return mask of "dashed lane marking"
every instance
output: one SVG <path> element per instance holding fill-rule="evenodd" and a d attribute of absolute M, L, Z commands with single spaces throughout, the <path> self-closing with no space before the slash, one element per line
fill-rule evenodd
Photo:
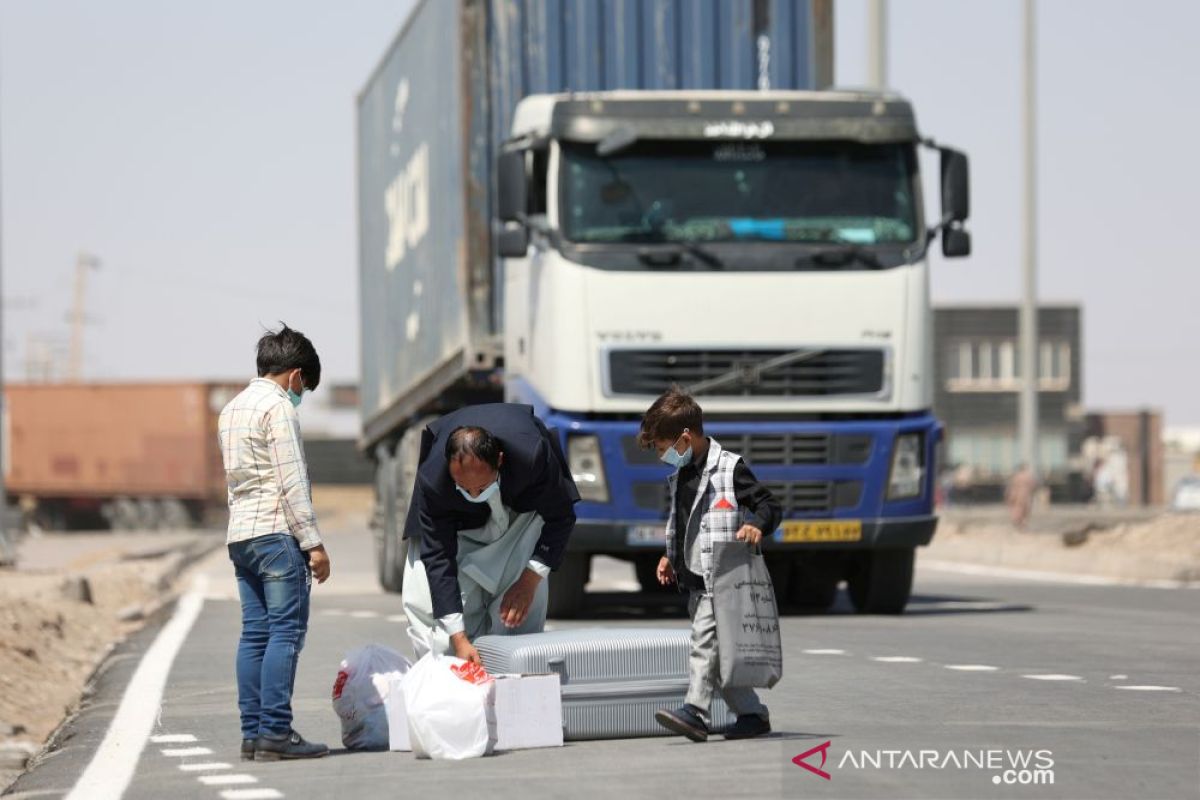
<path fill-rule="evenodd" d="M 223 800 L 277 800 L 285 796 L 276 789 L 264 788 L 258 789 L 235 789 L 222 791 L 220 795 Z"/>
<path fill-rule="evenodd" d="M 807 649 L 803 651 L 805 654 L 818 655 L 845 655 L 847 651 L 840 649 Z"/>
<path fill-rule="evenodd" d="M 1183 690 L 1179 687 L 1152 685 L 1121 685 L 1113 688 L 1124 690 L 1137 691 L 1148 691 L 1179 692 Z"/>
<path fill-rule="evenodd" d="M 214 786 L 248 784 L 258 783 L 258 779 L 252 775 L 246 774 L 228 774 L 226 775 L 213 775 L 199 776 L 198 779 L 203 785 Z"/>
<path fill-rule="evenodd" d="M 193 743 L 197 741 L 195 735 L 185 734 L 170 734 L 166 735 L 157 735 L 150 738 L 151 742 L 157 744 L 176 744 Z"/>
<path fill-rule="evenodd" d="M 358 619 L 367 619 L 379 617 L 379 613 L 375 611 L 365 610 L 351 612 L 349 616 Z"/>
<path fill-rule="evenodd" d="M 213 751 L 209 748 L 203 747 L 194 747 L 190 748 L 172 748 L 161 750 L 163 756 L 175 758 L 185 758 L 190 757 L 212 755 Z"/>
<path fill-rule="evenodd" d="M 1062 682 L 1075 681 L 1083 681 L 1082 677 L 1068 674 L 1026 674 L 1021 676 L 1024 678 L 1045 681 L 1058 681 Z"/>
<path fill-rule="evenodd" d="M 923 661 L 923 659 L 918 657 L 904 656 L 877 656 L 872 658 L 872 660 L 885 663 L 918 663 Z"/>
<path fill-rule="evenodd" d="M 978 664 L 956 664 L 952 665 L 945 665 L 946 669 L 961 671 L 976 672 L 985 672 L 998 671 L 999 668 L 995 666 Z"/>
<path fill-rule="evenodd" d="M 190 772 L 194 772 L 215 771 L 231 769 L 231 764 L 222 762 L 202 762 L 200 763 L 189 763 L 179 764 L 178 767 L 181 771 Z"/>

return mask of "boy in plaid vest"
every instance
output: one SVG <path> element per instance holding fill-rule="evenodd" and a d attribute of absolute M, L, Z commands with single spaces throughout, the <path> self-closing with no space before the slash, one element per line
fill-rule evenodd
<path fill-rule="evenodd" d="M 739 455 L 723 449 L 715 439 L 704 436 L 701 408 L 694 399 L 676 387 L 661 395 L 644 415 L 638 439 L 643 448 L 654 448 L 661 460 L 677 469 L 669 479 L 671 505 L 666 530 L 666 553 L 660 560 L 656 573 L 662 585 L 674 583 L 689 593 L 689 611 L 692 623 L 689 688 L 685 704 L 677 709 L 661 709 L 655 713 L 658 723 L 699 743 L 707 740 L 710 722 L 710 705 L 714 689 L 719 687 L 719 646 L 713 604 L 713 542 L 743 541 L 750 547 L 778 528 L 782 514 L 778 502 L 758 481 Z M 725 739 L 740 739 L 766 735 L 771 731 L 768 711 L 751 688 L 720 688 L 721 694 L 738 719 L 725 733 Z"/>

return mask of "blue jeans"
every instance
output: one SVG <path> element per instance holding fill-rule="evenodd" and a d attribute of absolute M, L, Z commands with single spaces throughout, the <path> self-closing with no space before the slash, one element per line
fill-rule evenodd
<path fill-rule="evenodd" d="M 301 551 L 295 538 L 286 532 L 229 544 L 228 550 L 235 569 L 242 609 L 242 631 L 237 653 L 236 668 L 242 735 L 245 740 L 264 736 L 284 736 L 290 732 L 293 718 L 291 703 L 299 654 L 303 648 L 308 624 L 311 577 L 307 556 Z"/>

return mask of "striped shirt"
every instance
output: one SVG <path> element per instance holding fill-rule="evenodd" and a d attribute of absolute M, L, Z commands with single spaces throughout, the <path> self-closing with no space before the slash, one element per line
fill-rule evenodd
<path fill-rule="evenodd" d="M 290 532 L 297 539 L 301 550 L 309 550 L 322 544 L 311 500 L 311 491 L 301 438 L 298 415 L 284 390 L 277 383 L 265 378 L 257 378 L 227 404 L 219 416 L 219 436 L 227 480 L 230 515 L 227 544 L 276 533 Z"/>

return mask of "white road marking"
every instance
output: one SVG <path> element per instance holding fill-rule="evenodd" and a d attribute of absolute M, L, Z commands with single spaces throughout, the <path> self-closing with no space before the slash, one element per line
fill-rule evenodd
<path fill-rule="evenodd" d="M 327 609 L 320 612 L 324 615 L 333 616 L 343 616 L 348 613 L 343 609 Z"/>
<path fill-rule="evenodd" d="M 403 614 L 399 614 L 395 615 L 390 615 L 386 617 L 386 621 L 390 622 L 399 623 L 406 623 L 409 621 L 407 616 Z"/>
<path fill-rule="evenodd" d="M 945 665 L 946 670 L 947 669 L 962 671 L 973 671 L 982 672 L 997 671 L 999 668 L 995 666 L 978 664 L 958 664 L 956 665 Z"/>
<path fill-rule="evenodd" d="M 803 651 L 805 654 L 818 655 L 844 655 L 846 651 L 839 649 L 807 649 Z"/>
<path fill-rule="evenodd" d="M 159 735 L 150 737 L 151 742 L 157 744 L 172 744 L 193 743 L 197 741 L 195 735 L 185 734 L 169 734 L 165 735 Z"/>
<path fill-rule="evenodd" d="M 1144 580 L 1115 578 L 1103 576 L 1032 570 L 928 559 L 922 559 L 918 562 L 920 567 L 937 571 L 979 576 L 1009 578 L 1033 581 L 1099 586 L 1131 586 L 1147 588 L 1176 589 L 1185 588 L 1196 589 L 1200 588 L 1200 582 L 1191 582 L 1171 580 Z"/>
<path fill-rule="evenodd" d="M 1116 674 L 1108 676 L 1110 680 L 1124 680 L 1128 679 L 1128 675 L 1124 674 Z"/>
<path fill-rule="evenodd" d="M 264 788 L 258 789 L 237 789 L 222 791 L 219 796 L 225 800 L 276 800 L 285 796 L 276 789 Z"/>
<path fill-rule="evenodd" d="M 67 800 L 119 800 L 131 781 L 141 754 L 157 721 L 163 693 L 173 661 L 200 613 L 208 587 L 207 577 L 199 575 L 190 590 L 181 597 L 170 620 L 159 633 L 141 660 L 124 693 L 116 713 L 102 741 L 85 770 L 67 796 Z"/>
<path fill-rule="evenodd" d="M 901 656 L 878 656 L 876 657 L 872 657 L 872 660 L 885 663 L 917 663 L 923 661 L 923 659 L 917 657 Z"/>
<path fill-rule="evenodd" d="M 1035 680 L 1050 681 L 1083 681 L 1082 677 L 1068 674 L 1026 674 L 1021 677 Z"/>
<path fill-rule="evenodd" d="M 187 763 L 179 764 L 178 767 L 181 771 L 190 772 L 217 771 L 222 770 L 231 769 L 231 764 L 222 762 L 202 762 L 200 763 Z"/>
<path fill-rule="evenodd" d="M 228 785 L 249 784 L 257 783 L 258 779 L 252 775 L 246 774 L 229 774 L 225 775 L 213 775 L 199 776 L 198 780 L 205 785 L 214 786 Z"/>
<path fill-rule="evenodd" d="M 379 613 L 375 611 L 362 610 L 358 611 L 355 611 L 350 614 L 351 617 L 359 619 L 364 619 L 375 618 L 379 616 Z"/>
<path fill-rule="evenodd" d="M 1177 692 L 1183 691 L 1178 687 L 1151 685 L 1124 685 L 1113 687 L 1117 689 L 1136 691 L 1154 691 Z"/>
<path fill-rule="evenodd" d="M 182 758 L 199 756 L 212 755 L 213 751 L 209 748 L 203 747 L 193 747 L 191 748 L 183 748 L 165 749 L 161 751 L 162 755 L 168 757 L 175 757 Z"/>

